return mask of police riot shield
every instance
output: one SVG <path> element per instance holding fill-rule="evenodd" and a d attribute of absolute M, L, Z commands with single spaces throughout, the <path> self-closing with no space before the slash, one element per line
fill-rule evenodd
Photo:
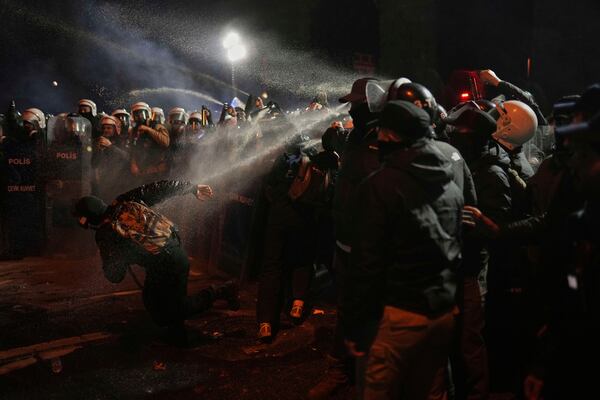
<path fill-rule="evenodd" d="M 43 131 L 36 131 L 30 135 L 23 132 L 19 135 L 7 137 L 2 143 L 0 151 L 2 163 L 1 193 L 0 195 L 2 228 L 4 239 L 3 247 L 0 251 L 4 256 L 17 258 L 40 255 L 44 249 L 46 237 L 45 221 L 44 156 L 44 136 Z"/>
<path fill-rule="evenodd" d="M 57 249 L 63 245 L 60 239 L 65 235 L 69 237 L 81 237 L 70 232 L 65 232 L 64 229 L 79 229 L 75 220 L 72 215 L 72 207 L 78 199 L 91 193 L 92 124 L 86 119 L 76 114 L 63 115 L 51 118 L 48 124 L 48 138 L 47 169 L 48 178 L 47 185 L 49 217 L 50 240 L 53 248 Z"/>

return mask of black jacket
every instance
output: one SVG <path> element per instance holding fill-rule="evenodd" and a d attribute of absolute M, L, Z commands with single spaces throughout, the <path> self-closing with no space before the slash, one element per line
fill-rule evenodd
<path fill-rule="evenodd" d="M 434 141 L 435 146 L 451 161 L 454 174 L 453 180 L 462 192 L 465 205 L 477 206 L 477 196 L 473 179 L 470 169 L 459 151 L 451 145 L 442 141 Z M 460 270 L 460 276 L 477 277 L 481 271 L 487 267 L 488 257 L 485 242 L 479 233 L 473 230 L 466 230 L 463 235 L 463 240 L 462 263 Z"/>
<path fill-rule="evenodd" d="M 96 233 L 95 237 L 103 263 L 104 274 L 108 280 L 114 283 L 120 282 L 124 279 L 128 266 L 136 264 L 145 268 L 147 273 L 158 272 L 161 267 L 160 258 L 147 252 L 134 242 L 124 238 L 114 231 L 109 221 L 102 224 Z M 116 205 L 121 202 L 128 201 L 142 202 L 149 207 L 173 196 L 195 193 L 197 188 L 193 183 L 176 181 L 160 181 L 144 185 L 119 196 L 106 210 L 105 216 L 111 216 Z M 179 246 L 178 239 L 173 237 L 173 246 Z"/>
<path fill-rule="evenodd" d="M 395 151 L 388 156 L 383 167 L 373 173 L 359 186 L 355 204 L 362 208 L 355 215 L 350 266 L 344 286 L 342 310 L 348 335 L 352 339 L 365 320 L 378 318 L 383 305 L 389 305 L 433 317 L 449 310 L 454 306 L 455 283 L 452 269 L 459 263 L 461 246 L 460 239 L 463 194 L 453 181 L 452 164 L 438 151 L 430 139 L 420 139 L 409 147 Z"/>
<path fill-rule="evenodd" d="M 452 164 L 454 178 L 452 178 L 463 194 L 465 205 L 477 206 L 477 197 L 471 171 L 459 151 L 453 146 L 443 141 L 437 140 L 433 142 L 435 146 Z"/>
<path fill-rule="evenodd" d="M 379 168 L 380 166 L 376 134 L 374 130 L 366 133 L 359 128 L 355 128 L 349 135 L 344 152 L 341 156 L 341 164 L 336 181 L 332 212 L 334 219 L 336 240 L 346 245 L 350 244 L 352 217 L 350 210 L 350 200 L 354 195 L 359 184 L 365 178 L 371 173 Z"/>

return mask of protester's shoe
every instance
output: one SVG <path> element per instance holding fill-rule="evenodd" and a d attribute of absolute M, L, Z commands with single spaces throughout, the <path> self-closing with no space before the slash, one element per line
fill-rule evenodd
<path fill-rule="evenodd" d="M 259 341 L 263 343 L 271 343 L 273 339 L 272 328 L 272 327 L 270 323 L 260 323 L 259 328 L 258 334 L 257 336 Z"/>
<path fill-rule="evenodd" d="M 315 400 L 327 399 L 334 395 L 339 391 L 350 386 L 351 382 L 346 370 L 342 363 L 338 360 L 333 360 L 329 360 L 329 366 L 321 380 L 313 387 L 308 391 L 308 399 Z"/>
<path fill-rule="evenodd" d="M 240 304 L 239 285 L 233 281 L 229 281 L 219 286 L 212 286 L 214 293 L 214 300 L 222 300 L 226 301 L 230 310 L 235 311 L 239 310 L 241 305 Z"/>
<path fill-rule="evenodd" d="M 298 324 L 302 322 L 302 319 L 304 315 L 304 301 L 300 300 L 294 300 L 292 306 L 290 313 L 290 316 L 294 322 L 294 323 Z"/>

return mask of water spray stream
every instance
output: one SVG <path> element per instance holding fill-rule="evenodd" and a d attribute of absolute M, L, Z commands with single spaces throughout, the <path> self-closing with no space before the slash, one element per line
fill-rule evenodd
<path fill-rule="evenodd" d="M 133 90 L 127 93 L 128 96 L 135 98 L 140 97 L 144 97 L 149 95 L 164 94 L 173 93 L 186 95 L 199 98 L 211 102 L 220 106 L 224 105 L 222 102 L 209 95 L 199 92 L 191 90 L 178 88 L 160 87 L 162 88 L 151 88 L 139 89 Z"/>
<path fill-rule="evenodd" d="M 276 136 L 276 140 L 268 146 L 248 155 L 246 151 L 245 143 L 241 146 L 228 158 L 224 160 L 211 160 L 208 172 L 197 166 L 202 164 L 202 158 L 191 162 L 197 169 L 204 172 L 190 174 L 195 182 L 203 182 L 211 184 L 216 184 L 238 174 L 239 176 L 236 180 L 239 185 L 247 184 L 264 172 L 251 167 L 262 164 L 283 149 L 286 144 L 299 132 L 314 130 L 318 124 L 322 124 L 333 117 L 337 113 L 320 113 L 309 112 L 296 115 L 288 116 L 285 122 L 297 128 L 290 130 L 282 130 L 283 126 L 270 127 L 268 131 L 270 137 Z M 257 127 L 251 126 L 234 133 L 243 137 L 251 137 L 251 133 Z M 207 139 L 207 144 L 210 149 L 221 138 L 218 131 L 213 136 Z M 320 139 L 314 139 L 304 144 L 307 148 L 320 144 Z M 248 168 L 253 176 L 246 176 Z M 346 105 L 341 105 L 335 109 L 340 110 Z M 323 131 L 327 128 L 323 126 Z"/>

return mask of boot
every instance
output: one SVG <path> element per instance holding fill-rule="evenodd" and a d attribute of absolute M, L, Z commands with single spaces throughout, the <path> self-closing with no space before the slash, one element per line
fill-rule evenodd
<path fill-rule="evenodd" d="M 298 325 L 302 323 L 302 319 L 304 315 L 304 301 L 302 300 L 294 300 L 292 306 L 290 313 L 290 316 L 295 324 Z"/>
<path fill-rule="evenodd" d="M 260 342 L 265 343 L 271 343 L 273 340 L 272 327 L 270 323 L 269 323 L 264 322 L 259 324 L 259 331 L 257 337 Z"/>
<path fill-rule="evenodd" d="M 214 285 L 210 285 L 214 295 L 213 298 L 215 300 L 225 300 L 228 304 L 228 308 L 233 311 L 236 311 L 240 309 L 240 305 L 239 286 L 235 281 L 229 281 L 220 286 Z"/>
<path fill-rule="evenodd" d="M 340 390 L 350 386 L 351 382 L 349 375 L 348 377 L 347 369 L 342 360 L 336 359 L 332 357 L 328 357 L 328 368 L 323 377 L 315 386 L 311 388 L 308 394 L 308 398 L 311 400 L 315 400 L 328 399 Z"/>

